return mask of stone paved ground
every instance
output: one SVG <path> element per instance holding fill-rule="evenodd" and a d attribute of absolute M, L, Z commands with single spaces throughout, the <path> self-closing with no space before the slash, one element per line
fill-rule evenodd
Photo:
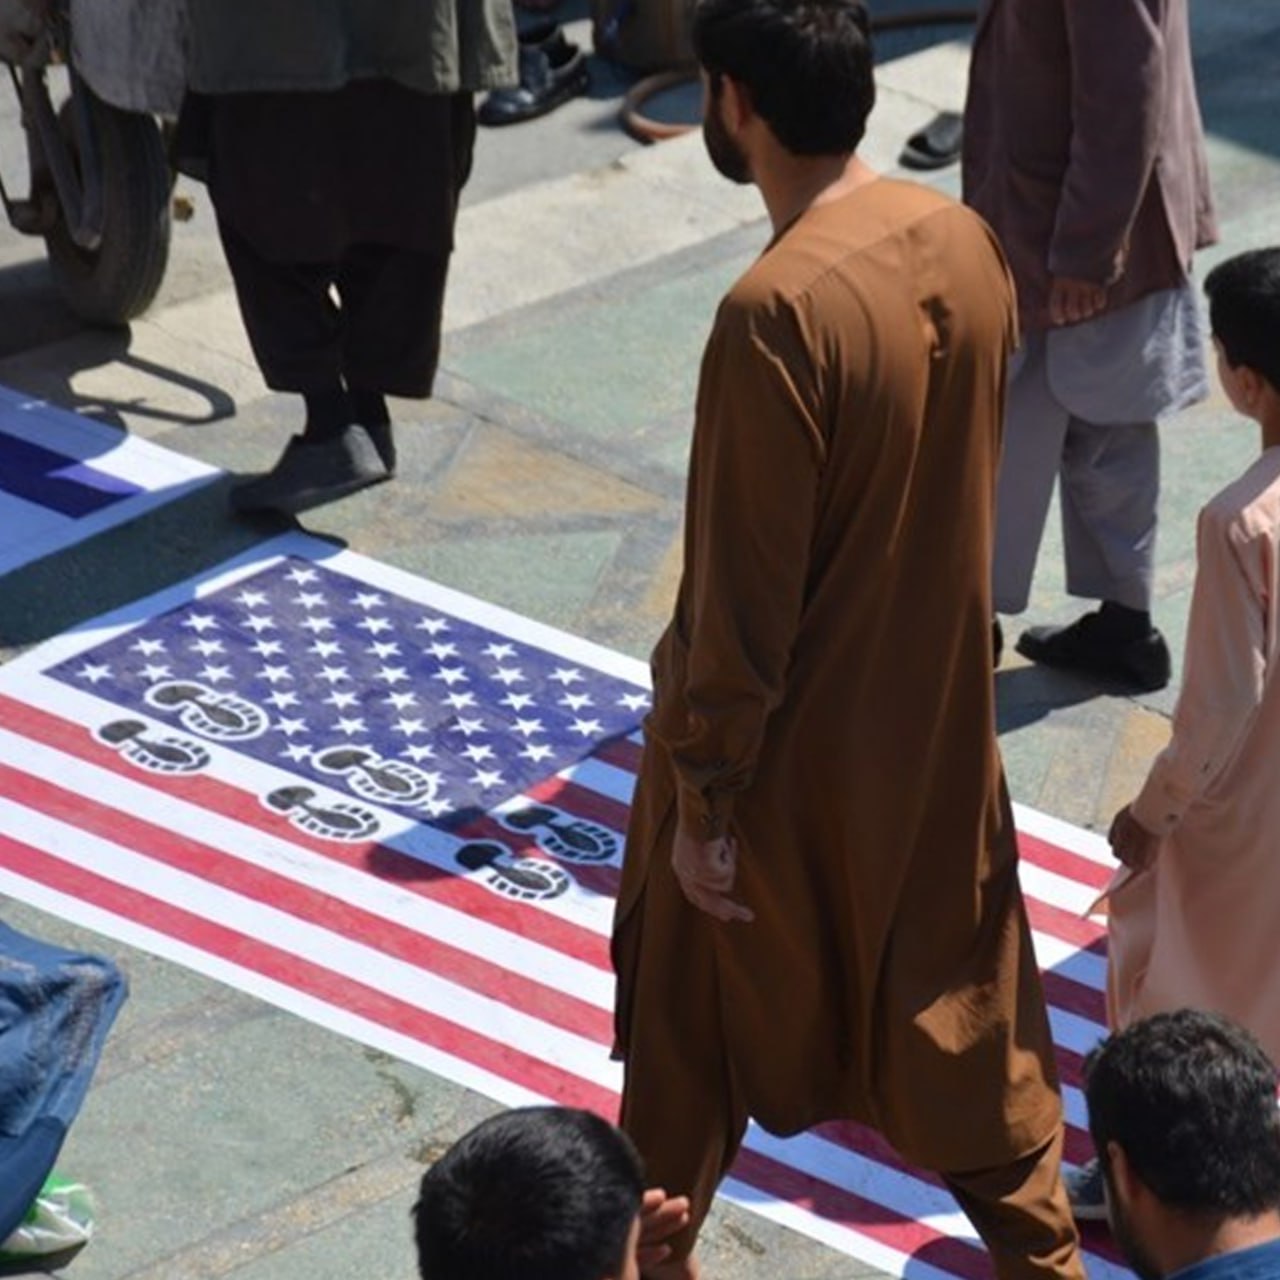
<path fill-rule="evenodd" d="M 727 187 L 709 174 L 695 137 L 644 150 L 619 133 L 612 119 L 625 79 L 600 67 L 592 95 L 541 121 L 484 137 L 460 229 L 441 387 L 432 403 L 399 405 L 402 473 L 394 484 L 307 516 L 307 527 L 381 559 L 642 657 L 665 619 L 679 566 L 677 534 L 696 363 L 717 297 L 767 236 L 754 194 Z M 412 1275 L 407 1216 L 422 1165 L 492 1107 L 486 1100 L 168 964 L 9 902 L 3 912 L 18 928 L 107 950 L 127 966 L 133 989 L 63 1163 L 99 1188 L 103 1231 L 70 1274 L 82 1280 L 167 1280 L 225 1276 L 253 1280 Z M 31 244 L 0 231 L 0 381 L 101 418 L 173 449 L 241 473 L 267 466 L 298 421 L 294 406 L 265 392 L 247 352 L 201 190 L 193 188 L 197 216 L 176 228 L 173 263 L 159 305 L 126 334 L 85 333 L 61 309 Z M 998 676 L 1002 742 L 1016 799 L 1098 830 L 1134 789 L 1165 737 L 1174 692 L 1124 699 L 1008 659 Z M 7 577 L 0 584 L 0 656 L 7 656 L 100 612 L 223 559 L 273 531 L 230 519 L 222 482 L 149 517 Z M 1193 0 L 1197 65 L 1225 237 L 1200 263 L 1274 238 L 1280 199 L 1275 112 L 1280 100 L 1280 11 L 1271 0 Z M 1179 650 L 1191 575 L 1195 508 L 1250 458 L 1254 437 L 1217 396 L 1166 427 L 1158 619 Z M 705 1237 L 711 1278 L 817 1280 L 858 1275 L 867 1269 L 740 1211 L 718 1211 Z M 868 156 L 889 167 L 905 134 L 962 97 L 964 46 L 952 43 L 885 60 Z M 1050 530 L 1029 617 L 1067 621 L 1077 608 L 1062 596 L 1058 536 Z M 16 154 L 12 112 L 0 111 L 0 166 L 9 175 Z M 585 40 L 582 0 L 561 9 Z"/>

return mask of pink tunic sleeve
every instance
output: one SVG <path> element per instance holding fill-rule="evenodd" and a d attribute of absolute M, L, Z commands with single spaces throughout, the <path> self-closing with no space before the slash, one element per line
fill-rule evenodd
<path fill-rule="evenodd" d="M 1173 831 L 1191 804 L 1208 789 L 1232 759 L 1261 703 L 1267 668 L 1266 568 L 1257 562 L 1260 541 L 1251 537 L 1240 512 L 1214 502 L 1202 510 L 1197 529 L 1197 572 L 1188 624 L 1182 689 L 1174 715 L 1171 742 L 1154 763 L 1147 780 L 1131 809 L 1136 819 L 1149 830 L 1163 836 Z"/>

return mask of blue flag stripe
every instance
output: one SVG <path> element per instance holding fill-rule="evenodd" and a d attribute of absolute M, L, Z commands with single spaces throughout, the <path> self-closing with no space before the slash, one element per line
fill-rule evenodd
<path fill-rule="evenodd" d="M 0 488 L 15 496 L 70 517 L 79 517 L 91 514 L 142 491 L 141 487 L 123 479 L 98 470 L 86 463 L 7 434 L 4 443 L 3 471 L 0 475 Z"/>

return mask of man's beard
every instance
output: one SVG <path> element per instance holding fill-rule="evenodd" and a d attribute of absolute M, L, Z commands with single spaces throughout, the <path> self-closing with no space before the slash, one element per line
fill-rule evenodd
<path fill-rule="evenodd" d="M 712 164 L 721 175 L 734 183 L 747 184 L 752 181 L 748 160 L 738 143 L 731 137 L 722 120 L 720 105 L 720 94 L 708 90 L 705 104 L 702 130 L 704 143 Z"/>
<path fill-rule="evenodd" d="M 1147 1250 L 1137 1238 L 1130 1221 L 1113 1189 L 1109 1170 L 1103 1170 L 1107 1186 L 1107 1203 L 1109 1223 L 1113 1237 L 1127 1261 L 1140 1280 L 1163 1280 L 1163 1274 Z"/>

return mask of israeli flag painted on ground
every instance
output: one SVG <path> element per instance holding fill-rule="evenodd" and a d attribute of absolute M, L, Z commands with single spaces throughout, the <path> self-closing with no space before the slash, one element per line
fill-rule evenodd
<path fill-rule="evenodd" d="M 172 499 L 220 474 L 215 469 L 137 439 L 107 425 L 0 386 L 0 575 Z"/>
<path fill-rule="evenodd" d="M 609 1058 L 613 988 L 607 941 L 648 693 L 643 664 L 303 535 L 288 535 L 205 576 L 39 647 L 0 669 L 0 892 L 164 956 L 511 1105 L 549 1099 L 615 1114 L 621 1069 Z M 988 1257 L 937 1179 L 905 1165 L 873 1132 L 833 1123 L 785 1142 L 754 1129 L 724 1192 L 750 1208 L 898 1276 L 977 1279 L 990 1274 Z M 1103 1031 L 1104 935 L 1083 913 L 1109 877 L 1109 861 L 1097 837 L 1020 810 L 1023 875 L 1065 1086 L 1070 1161 L 1089 1155 L 1080 1078 L 1081 1058 Z M 1104 1239 L 1090 1238 L 1089 1269 L 1096 1278 L 1122 1274 Z"/>

